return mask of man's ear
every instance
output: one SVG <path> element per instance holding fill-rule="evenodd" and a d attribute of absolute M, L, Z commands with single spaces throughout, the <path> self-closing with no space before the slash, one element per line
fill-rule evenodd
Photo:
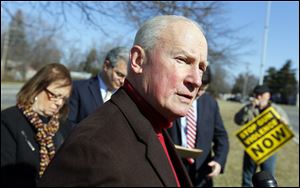
<path fill-rule="evenodd" d="M 111 67 L 110 62 L 109 60 L 105 60 L 103 64 L 103 70 L 106 71 Z"/>
<path fill-rule="evenodd" d="M 131 48 L 130 55 L 130 64 L 131 68 L 134 72 L 138 74 L 142 73 L 143 69 L 143 66 L 142 66 L 145 62 L 146 58 L 144 49 L 141 47 L 137 45 L 135 45 Z"/>

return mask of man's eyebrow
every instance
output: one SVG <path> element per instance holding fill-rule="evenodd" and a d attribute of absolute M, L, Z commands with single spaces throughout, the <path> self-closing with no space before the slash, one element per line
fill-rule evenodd
<path fill-rule="evenodd" d="M 175 55 L 180 54 L 182 54 L 186 56 L 186 57 L 193 58 L 195 59 L 196 55 L 186 51 L 186 50 L 176 48 L 172 50 L 171 53 Z"/>
<path fill-rule="evenodd" d="M 121 72 L 116 70 L 116 73 L 120 75 L 125 77 L 127 75 Z"/>

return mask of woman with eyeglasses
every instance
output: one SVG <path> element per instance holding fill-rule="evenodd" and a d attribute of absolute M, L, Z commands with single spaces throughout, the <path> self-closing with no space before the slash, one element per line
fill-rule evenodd
<path fill-rule="evenodd" d="M 67 102 L 71 92 L 72 82 L 69 70 L 62 64 L 55 63 L 48 64 L 41 69 L 27 82 L 26 82 L 17 95 L 17 105 L 1 111 L 1 185 L 20 185 L 35 186 L 37 181 L 43 174 L 49 163 L 54 156 L 57 150 L 64 141 L 71 129 L 66 120 L 68 111 Z"/>

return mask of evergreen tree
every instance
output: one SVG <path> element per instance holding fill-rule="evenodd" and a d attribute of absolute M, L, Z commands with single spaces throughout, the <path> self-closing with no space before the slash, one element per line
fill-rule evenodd
<path fill-rule="evenodd" d="M 292 68 L 292 62 L 291 60 L 287 60 L 285 64 L 278 71 L 273 67 L 272 67 L 267 70 L 267 74 L 264 79 L 264 83 L 269 86 L 270 89 L 273 96 L 273 100 L 276 100 L 273 102 L 278 102 L 286 104 L 293 104 L 296 102 L 297 88 L 296 72 L 296 70 Z"/>
<path fill-rule="evenodd" d="M 16 62 L 17 63 L 21 63 L 26 60 L 26 56 L 29 48 L 27 47 L 29 46 L 27 42 L 26 38 L 23 14 L 21 10 L 18 10 L 10 23 L 9 28 L 10 35 L 8 57 L 8 59 Z"/>
<path fill-rule="evenodd" d="M 92 48 L 88 55 L 86 60 L 83 65 L 83 71 L 87 72 L 92 73 L 93 77 L 94 76 L 99 72 L 99 68 L 98 65 L 99 63 L 97 59 L 97 53 L 95 48 Z"/>
<path fill-rule="evenodd" d="M 21 10 L 18 10 L 9 25 L 9 39 L 7 56 L 7 60 L 9 60 L 10 64 L 8 64 L 8 67 L 16 68 L 20 70 L 20 71 L 23 75 L 22 76 L 23 80 L 25 77 L 25 66 L 27 62 L 26 62 L 28 57 L 29 47 L 28 43 L 26 39 L 25 29 L 24 22 L 23 14 Z"/>

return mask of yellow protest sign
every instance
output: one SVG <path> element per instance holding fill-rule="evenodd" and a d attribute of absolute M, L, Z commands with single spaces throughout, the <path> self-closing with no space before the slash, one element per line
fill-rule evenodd
<path fill-rule="evenodd" d="M 270 107 L 258 116 L 244 125 L 237 131 L 236 135 L 243 145 L 246 151 L 249 155 L 256 163 L 256 164 L 260 164 L 266 160 L 270 156 L 283 146 L 286 143 L 291 139 L 292 139 L 294 135 L 287 125 L 280 121 L 280 115 L 276 112 L 274 108 Z"/>

